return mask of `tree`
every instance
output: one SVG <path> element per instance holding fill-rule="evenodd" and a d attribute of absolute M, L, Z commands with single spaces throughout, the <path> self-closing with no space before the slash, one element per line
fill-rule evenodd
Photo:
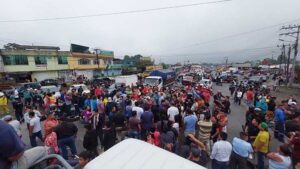
<path fill-rule="evenodd" d="M 161 64 L 163 68 L 164 69 L 168 69 L 169 65 L 166 64 L 162 62 Z"/>

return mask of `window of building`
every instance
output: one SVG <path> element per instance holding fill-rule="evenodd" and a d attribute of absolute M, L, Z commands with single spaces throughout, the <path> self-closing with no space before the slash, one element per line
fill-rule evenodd
<path fill-rule="evenodd" d="M 38 65 L 43 65 L 47 64 L 47 60 L 46 56 L 35 56 L 35 64 Z"/>
<path fill-rule="evenodd" d="M 88 59 L 82 58 L 83 59 L 79 59 L 78 62 L 79 65 L 90 65 L 91 63 L 92 62 Z"/>
<path fill-rule="evenodd" d="M 58 64 L 68 64 L 68 57 L 66 56 L 58 56 Z"/>
<path fill-rule="evenodd" d="M 109 59 L 104 59 L 104 63 L 107 64 L 111 64 L 111 60 Z"/>
<path fill-rule="evenodd" d="M 97 65 L 99 63 L 98 59 L 94 59 L 96 60 L 93 60 L 94 65 Z"/>
<path fill-rule="evenodd" d="M 12 55 L 8 56 L 3 56 L 3 59 L 4 65 L 28 65 L 28 60 L 27 56 L 19 55 Z"/>

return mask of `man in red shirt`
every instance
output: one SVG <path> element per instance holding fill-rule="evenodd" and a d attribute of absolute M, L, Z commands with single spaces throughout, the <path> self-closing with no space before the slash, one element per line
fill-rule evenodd
<path fill-rule="evenodd" d="M 101 95 L 102 93 L 102 91 L 98 85 L 95 90 L 95 94 L 97 97 Z"/>
<path fill-rule="evenodd" d="M 253 101 L 254 97 L 254 93 L 252 88 L 251 88 L 247 90 L 246 95 L 246 102 L 249 107 Z"/>

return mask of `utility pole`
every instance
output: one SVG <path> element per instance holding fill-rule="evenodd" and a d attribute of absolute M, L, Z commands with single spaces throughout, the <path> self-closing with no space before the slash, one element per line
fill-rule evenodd
<path fill-rule="evenodd" d="M 287 64 L 286 73 L 287 83 L 289 83 L 290 78 L 289 74 L 290 74 L 289 68 L 290 66 L 290 61 L 291 49 L 291 45 L 289 45 L 288 50 L 288 55 Z"/>
<path fill-rule="evenodd" d="M 225 66 L 226 64 L 225 68 L 227 69 L 228 59 L 228 57 L 225 57 Z"/>
<path fill-rule="evenodd" d="M 100 69 L 99 60 L 99 58 L 98 51 L 101 50 L 96 48 L 94 49 L 96 53 L 96 59 L 98 67 L 98 69 Z"/>
<path fill-rule="evenodd" d="M 300 25 L 298 25 L 297 28 L 297 32 L 296 41 L 294 47 L 294 55 L 292 68 L 291 77 L 290 85 L 292 85 L 294 81 L 295 77 L 295 70 L 297 58 L 298 51 L 299 35 L 300 29 Z"/>
<path fill-rule="evenodd" d="M 300 25 L 292 25 L 285 27 L 285 26 L 280 29 L 282 30 L 286 30 L 289 32 L 282 33 L 281 32 L 280 37 L 281 35 L 288 36 L 295 38 L 295 43 L 293 44 L 294 52 L 293 62 L 292 65 L 291 78 L 289 82 L 289 86 L 293 86 L 292 85 L 294 81 L 295 75 L 295 68 L 297 59 L 298 49 L 299 37 L 300 29 Z M 296 36 L 293 35 L 297 34 L 296 35 Z M 289 70 L 289 67 L 288 68 Z"/>

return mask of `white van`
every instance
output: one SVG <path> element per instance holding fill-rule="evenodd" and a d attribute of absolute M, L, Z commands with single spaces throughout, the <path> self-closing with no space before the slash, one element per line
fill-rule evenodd
<path fill-rule="evenodd" d="M 173 153 L 167 151 L 158 147 L 137 139 L 126 139 L 108 150 L 94 159 L 85 166 L 84 169 L 135 169 L 196 169 L 205 169 L 205 168 L 195 163 L 181 157 Z"/>
<path fill-rule="evenodd" d="M 76 92 L 79 88 L 81 86 L 83 90 L 82 94 L 90 94 L 90 90 L 88 88 L 85 84 L 75 84 L 71 86 L 69 90 L 70 93 L 72 90 L 76 90 Z"/>
<path fill-rule="evenodd" d="M 126 86 L 136 86 L 137 81 L 138 83 L 138 79 L 137 75 L 130 75 L 126 76 L 119 76 L 115 77 L 115 84 L 119 85 L 118 86 L 122 84 L 124 84 Z"/>
<path fill-rule="evenodd" d="M 143 141 L 135 139 L 126 139 L 119 143 L 114 146 L 91 161 L 83 169 L 207 169 L 195 163 L 181 157 L 175 154 Z M 73 169 L 60 155 L 52 154 L 37 161 L 31 168 L 38 169 L 62 168 L 67 169 Z M 49 159 L 57 159 L 59 162 L 56 164 L 49 165 Z"/>

